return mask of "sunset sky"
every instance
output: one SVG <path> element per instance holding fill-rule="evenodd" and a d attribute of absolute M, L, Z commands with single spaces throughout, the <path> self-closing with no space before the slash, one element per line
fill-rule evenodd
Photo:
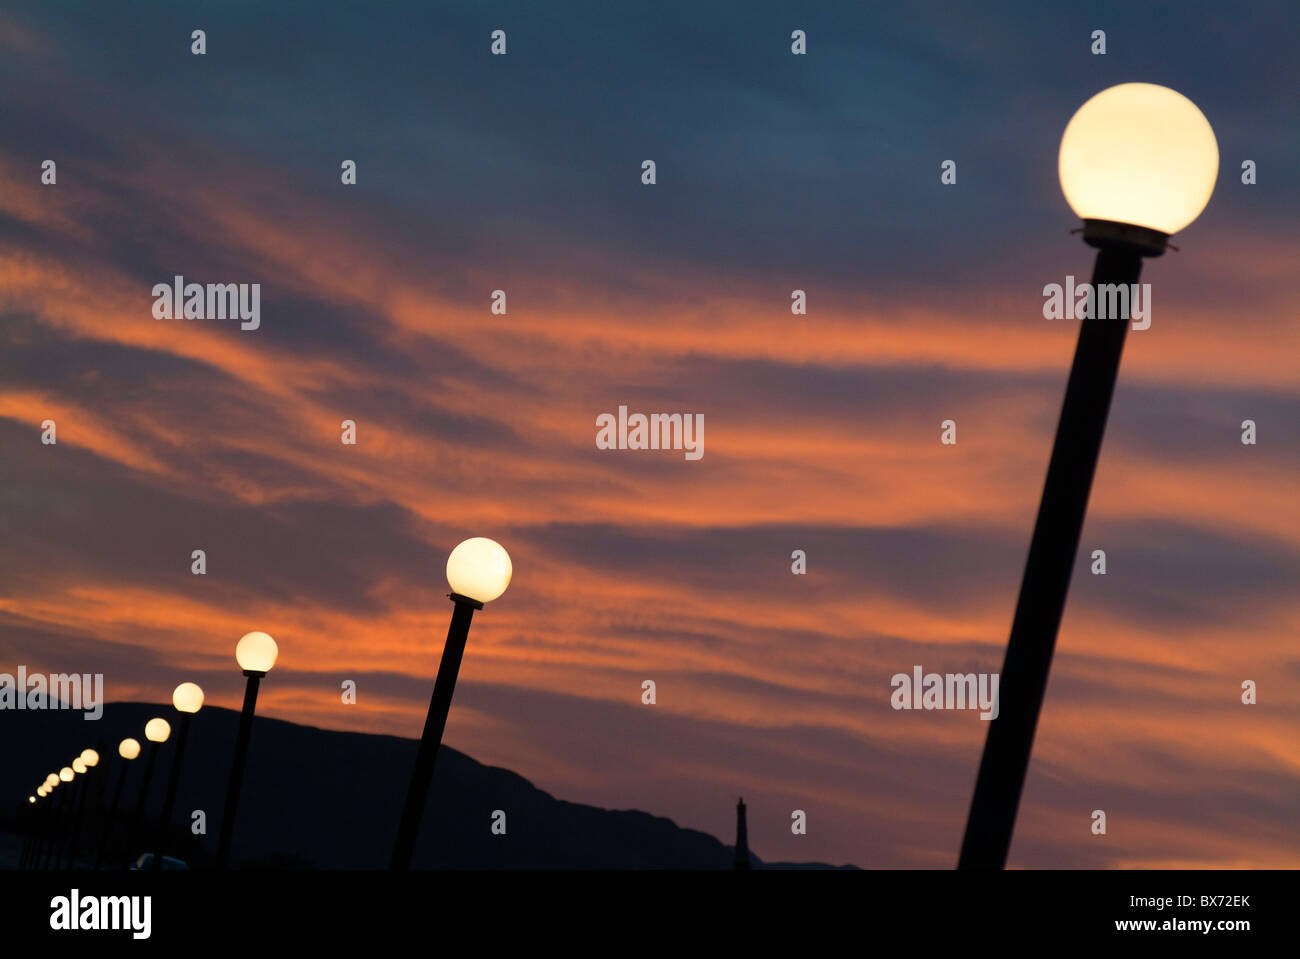
<path fill-rule="evenodd" d="M 891 710 L 891 675 L 999 670 L 1079 322 L 1043 319 L 1044 284 L 1087 280 L 1093 261 L 1056 181 L 1059 138 L 1074 109 L 1104 87 L 1137 79 L 1177 88 L 1203 110 L 1219 137 L 1220 181 L 1205 213 L 1143 270 L 1152 288 L 1152 327 L 1129 335 L 1011 854 L 1014 867 L 1288 866 L 1300 865 L 1300 504 L 1300 338 L 1297 62 L 1294 4 L 1101 3 L 1080 14 L 1025 5 L 819 4 L 817 14 L 768 2 L 616 4 L 463 3 L 371 7 L 309 4 L 6 4 L 0 15 L 0 671 L 103 672 L 108 699 L 166 701 L 177 682 L 198 681 L 212 704 L 238 708 L 244 686 L 232 653 L 243 632 L 265 629 L 280 642 L 280 663 L 262 686 L 259 714 L 337 729 L 419 736 L 449 617 L 445 556 L 468 535 L 498 539 L 515 563 L 510 590 L 476 616 L 444 741 L 567 800 L 648 811 L 732 841 L 736 796 L 749 803 L 749 844 L 761 858 L 915 868 L 954 866 L 986 729 L 974 712 Z M 234 320 L 155 320 L 151 288 L 180 274 L 190 282 L 261 283 L 261 329 L 245 333 Z M 704 414 L 704 455 L 596 449 L 596 416 L 618 410 Z M 206 550 L 208 575 L 190 575 L 191 550 Z M 1108 835 L 1091 836 L 1091 810 L 1107 811 Z M 357 421 L 358 445 L 340 444 L 341 420 Z M 1095 548 L 1107 551 L 1108 575 L 1088 573 Z M 795 28 L 808 31 L 808 55 L 790 55 Z M 790 314 L 793 289 L 807 291 L 808 315 Z M 793 809 L 807 811 L 808 835 L 790 834 Z M 507 56 L 488 52 L 496 28 L 508 32 Z M 1107 31 L 1107 55 L 1089 53 L 1093 29 Z M 957 445 L 939 444 L 944 419 L 957 421 Z M 508 315 L 489 312 L 494 289 L 507 291 Z M 1240 704 L 1245 679 L 1258 682 L 1258 705 Z M 342 161 L 357 161 L 357 185 L 340 184 Z M 1242 420 L 1257 422 L 1258 445 L 1241 444 Z M 57 421 L 57 446 L 41 445 L 44 419 Z M 794 549 L 807 551 L 807 576 L 791 575 Z M 40 184 L 43 160 L 57 161 L 57 184 Z M 202 28 L 208 53 L 192 56 L 190 31 Z M 1256 161 L 1258 184 L 1241 184 L 1242 161 Z M 657 682 L 657 704 L 641 704 L 643 680 Z M 657 163 L 657 184 L 640 183 L 644 159 Z M 939 183 L 946 159 L 957 162 L 957 184 Z"/>

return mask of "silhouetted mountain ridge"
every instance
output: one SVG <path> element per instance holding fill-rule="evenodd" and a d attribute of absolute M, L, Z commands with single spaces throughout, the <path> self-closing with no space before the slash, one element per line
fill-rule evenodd
<path fill-rule="evenodd" d="M 417 747 L 417 741 L 388 735 L 333 731 L 258 716 L 255 720 L 231 860 L 247 867 L 386 868 Z M 714 837 L 639 810 L 610 810 L 557 799 L 512 771 L 480 763 L 450 747 L 442 747 L 413 862 L 414 867 L 464 868 L 731 869 L 733 850 Z M 142 703 L 111 703 L 98 722 L 85 721 L 80 712 L 7 711 L 1 715 L 9 760 L 0 771 L 2 795 L 18 799 L 88 745 L 113 761 L 97 771 L 112 792 L 121 767 L 116 744 L 129 735 L 144 742 L 143 726 L 150 717 L 163 716 L 173 724 L 173 740 L 163 746 L 149 789 L 147 812 L 155 816 L 161 807 L 175 745 L 177 715 L 171 707 Z M 199 866 L 215 853 L 238 720 L 238 712 L 207 706 L 192 720 L 174 821 L 189 826 L 194 809 L 206 814 L 206 835 L 193 837 L 188 829 L 178 841 L 192 846 L 179 852 Z M 144 755 L 130 764 L 122 806 L 134 810 L 144 767 Z M 506 835 L 494 835 L 490 828 L 494 810 L 505 812 Z M 768 868 L 835 868 L 819 864 L 765 864 L 755 856 L 753 865 Z"/>

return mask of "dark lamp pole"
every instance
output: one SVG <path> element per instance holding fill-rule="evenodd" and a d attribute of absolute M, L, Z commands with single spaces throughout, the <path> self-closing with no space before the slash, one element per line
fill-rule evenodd
<path fill-rule="evenodd" d="M 106 814 L 93 868 L 99 871 L 105 852 L 115 828 L 118 811 L 131 762 L 140 754 L 140 743 L 131 737 L 122 741 L 119 746 L 120 770 L 111 805 Z"/>
<path fill-rule="evenodd" d="M 1076 111 L 1063 132 L 1058 160 L 1062 192 L 1083 223 L 1083 240 L 1098 250 L 1092 280 L 1095 314 L 1082 320 L 1000 677 L 997 718 L 990 721 L 958 862 L 958 869 L 1000 869 L 1005 866 L 1114 389 L 1143 258 L 1162 255 L 1170 235 L 1194 221 L 1208 203 L 1218 175 L 1218 145 L 1209 122 L 1194 103 L 1176 91 L 1149 83 L 1124 83 L 1099 92 Z M 1105 307 L 1118 302 L 1129 306 L 1113 317 Z"/>
<path fill-rule="evenodd" d="M 1129 318 L 1083 319 L 1038 512 L 999 683 L 997 719 L 991 720 L 960 855 L 958 869 L 1001 869 L 1005 864 L 1036 728 L 1118 371 Z M 1094 220 L 1085 222 L 1085 241 L 1099 248 L 1092 279 L 1094 290 L 1103 284 L 1134 284 L 1139 278 L 1142 257 L 1159 255 L 1167 238 L 1148 230 L 1127 240 L 1134 227 Z"/>
<path fill-rule="evenodd" d="M 67 788 L 58 788 L 55 793 L 57 800 L 51 810 L 51 819 L 44 853 L 39 862 L 38 869 L 52 869 L 51 860 L 58 846 L 58 839 L 62 830 L 63 810 L 67 802 L 66 797 L 69 791 Z M 71 780 L 65 780 L 60 776 L 61 786 L 65 786 Z M 53 865 L 57 867 L 57 862 Z"/>
<path fill-rule="evenodd" d="M 265 676 L 265 672 L 244 669 L 243 674 L 247 679 L 245 693 L 221 826 L 217 862 L 217 869 L 228 869 L 230 848 L 233 836 L 235 818 L 239 801 L 260 680 Z"/>
<path fill-rule="evenodd" d="M 149 788 L 161 746 L 170 736 L 170 727 L 164 719 L 157 721 L 168 728 L 166 734 L 158 733 L 159 739 L 149 736 L 147 727 L 146 737 L 148 742 L 146 762 L 135 808 L 129 828 L 128 839 L 129 854 L 134 855 L 137 847 L 142 847 L 144 842 L 146 811 Z"/>
<path fill-rule="evenodd" d="M 412 859 L 421 821 L 474 611 L 500 596 L 512 579 L 512 564 L 507 552 L 499 543 L 484 537 L 475 537 L 460 542 L 449 555 L 446 570 L 447 579 L 452 591 L 448 595 L 454 604 L 453 612 L 392 854 L 389 867 L 393 870 L 407 870 Z"/>
<path fill-rule="evenodd" d="M 174 708 L 180 713 L 180 727 L 176 751 L 174 755 L 160 824 L 156 851 L 152 865 L 153 871 L 161 870 L 171 824 L 189 730 L 193 715 L 201 709 L 204 699 L 204 692 L 196 683 L 186 682 L 175 687 L 172 699 Z"/>
<path fill-rule="evenodd" d="M 76 859 L 78 842 L 81 830 L 81 825 L 88 806 L 91 802 L 91 780 L 92 772 L 99 763 L 99 756 L 97 750 L 87 749 L 79 756 L 83 769 L 76 781 L 80 800 L 75 808 L 68 845 L 67 868 L 71 869 Z"/>
<path fill-rule="evenodd" d="M 61 832 L 58 850 L 55 857 L 54 870 L 61 870 L 67 867 L 66 855 L 70 840 L 75 839 L 78 820 L 83 803 L 85 772 L 77 774 L 76 778 L 70 783 L 70 794 L 65 828 Z"/>
<path fill-rule="evenodd" d="M 454 691 L 474 611 L 483 608 L 483 603 L 452 592 L 449 597 L 455 604 L 422 735 L 413 772 L 401 818 L 390 864 L 391 870 L 408 870 L 410 864 Z"/>
<path fill-rule="evenodd" d="M 189 730 L 193 713 L 185 712 L 180 714 L 179 729 L 176 742 L 176 750 L 173 757 L 158 833 L 154 858 L 151 866 L 152 870 L 160 870 L 168 839 Z"/>
<path fill-rule="evenodd" d="M 217 860 L 217 869 L 228 868 L 230 851 L 260 682 L 274 666 L 278 658 L 278 646 L 275 640 L 265 632 L 255 631 L 245 634 L 237 643 L 235 652 L 236 660 L 246 678 L 245 694 L 222 819 Z"/>

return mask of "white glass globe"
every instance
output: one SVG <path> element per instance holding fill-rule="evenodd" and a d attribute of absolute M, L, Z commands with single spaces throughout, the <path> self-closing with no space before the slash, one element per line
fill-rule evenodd
<path fill-rule="evenodd" d="M 56 787 L 60 780 L 58 773 L 50 773 L 45 780 L 45 785 L 50 788 Z"/>
<path fill-rule="evenodd" d="M 190 682 L 179 684 L 175 689 L 173 695 L 173 705 L 179 711 L 185 713 L 197 713 L 203 705 L 204 697 L 203 691 L 197 684 Z"/>
<path fill-rule="evenodd" d="M 159 743 L 165 742 L 169 737 L 171 729 L 169 724 L 165 719 L 158 717 L 148 721 L 145 728 L 145 735 L 148 740 L 152 742 Z"/>
<path fill-rule="evenodd" d="M 84 764 L 89 768 L 95 767 L 98 763 L 100 758 L 98 752 L 91 748 L 87 748 L 81 753 L 80 757 Z"/>
<path fill-rule="evenodd" d="M 35 803 L 37 800 L 35 795 L 29 795 L 28 799 L 29 803 Z"/>
<path fill-rule="evenodd" d="M 83 759 L 79 756 L 73 760 L 72 765 L 73 771 L 78 774 L 83 774 L 87 772 L 87 766 Z"/>
<path fill-rule="evenodd" d="M 1150 83 L 1126 83 L 1101 91 L 1082 105 L 1068 123 L 1059 148 L 1059 177 L 1067 202 L 1081 219 L 1098 219 L 1136 225 L 1171 235 L 1195 221 L 1207 204 L 1217 181 L 1219 153 L 1215 135 L 1207 119 L 1191 100 L 1171 89 Z"/>
<path fill-rule="evenodd" d="M 239 666 L 245 671 L 265 673 L 269 672 L 277 660 L 278 648 L 274 639 L 265 632 L 255 631 L 246 634 L 237 642 L 236 657 Z"/>
<path fill-rule="evenodd" d="M 447 561 L 447 580 L 453 592 L 484 603 L 494 600 L 503 593 L 511 581 L 512 565 L 509 556 L 503 547 L 491 539 L 480 537 L 475 537 L 462 542 L 453 549 Z"/>
<path fill-rule="evenodd" d="M 127 738 L 122 740 L 119 746 L 119 754 L 123 759 L 132 760 L 137 758 L 141 750 L 141 745 L 135 738 Z"/>
<path fill-rule="evenodd" d="M 61 767 L 59 774 L 59 778 L 61 782 L 71 782 L 76 774 L 71 767 Z"/>

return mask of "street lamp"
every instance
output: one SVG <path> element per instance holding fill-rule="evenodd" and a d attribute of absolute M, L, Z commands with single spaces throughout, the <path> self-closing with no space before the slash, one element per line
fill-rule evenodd
<path fill-rule="evenodd" d="M 394 847 L 390 864 L 392 870 L 404 870 L 409 868 L 457 677 L 474 611 L 500 596 L 511 582 L 512 565 L 506 550 L 490 538 L 477 537 L 462 541 L 449 555 L 446 572 L 447 580 L 453 591 L 448 595 L 454 604 L 452 617 Z"/>
<path fill-rule="evenodd" d="M 237 642 L 236 659 L 247 680 L 222 822 L 218 849 L 217 868 L 224 869 L 228 866 L 230 845 L 233 837 L 233 831 L 260 681 L 274 665 L 278 656 L 278 647 L 274 639 L 264 632 L 254 631 L 246 634 Z"/>
<path fill-rule="evenodd" d="M 123 761 L 111 805 L 106 816 L 93 869 L 99 870 L 107 846 L 114 830 L 115 822 L 129 768 L 130 762 L 139 756 L 141 749 L 140 743 L 135 738 L 126 738 L 121 741 L 118 748 L 119 755 Z"/>
<path fill-rule="evenodd" d="M 33 808 L 28 810 L 20 818 L 20 831 L 24 837 L 20 852 L 18 867 L 21 870 L 27 869 L 36 847 L 39 831 L 37 821 L 39 814 L 37 809 Z M 33 795 L 29 796 L 29 806 L 34 806 L 38 799 L 44 799 L 47 794 L 47 787 L 42 783 Z"/>
<path fill-rule="evenodd" d="M 39 824 L 37 820 L 40 815 L 40 809 L 31 809 L 24 818 L 23 832 L 24 840 L 21 849 L 18 869 L 22 870 L 30 868 L 31 860 L 39 841 Z M 47 797 L 49 790 L 43 783 L 36 789 L 35 798 L 28 800 L 33 804 L 37 799 L 43 800 Z M 49 804 L 44 804 L 41 808 L 45 808 Z"/>
<path fill-rule="evenodd" d="M 149 744 L 145 768 L 132 821 L 128 842 L 132 846 L 141 841 L 148 790 L 156 763 L 157 756 L 162 744 L 170 737 L 171 727 L 166 719 L 156 716 L 147 722 L 145 728 L 145 737 Z"/>
<path fill-rule="evenodd" d="M 155 744 L 159 744 L 166 741 L 170 735 L 170 724 L 164 718 L 156 717 L 147 722 L 145 728 L 145 735 L 147 740 Z"/>
<path fill-rule="evenodd" d="M 63 809 L 68 799 L 68 789 L 60 789 L 56 795 L 56 801 L 52 802 L 48 814 L 45 843 L 43 853 L 39 858 L 39 868 L 46 869 L 52 866 L 51 860 L 57 849 L 56 840 L 60 830 Z M 58 771 L 48 775 L 46 781 L 51 784 L 51 790 L 71 781 L 76 775 L 70 767 L 63 767 Z"/>
<path fill-rule="evenodd" d="M 67 801 L 67 811 L 64 828 L 60 831 L 60 839 L 54 859 L 54 870 L 63 869 L 65 851 L 68 844 L 69 835 L 75 828 L 75 821 L 84 784 L 84 780 L 80 778 L 88 769 L 79 754 L 72 762 L 70 767 L 63 767 L 73 775 L 63 781 L 71 782 L 72 786 Z M 63 780 L 63 769 L 59 777 Z"/>
<path fill-rule="evenodd" d="M 33 857 L 33 868 L 44 869 L 49 868 L 57 846 L 56 839 L 60 825 L 60 818 L 65 801 L 66 790 L 59 790 L 48 805 L 45 824 L 42 838 Z M 48 775 L 45 780 L 52 792 L 59 786 L 71 780 L 75 774 L 70 767 L 64 767 L 57 772 Z"/>
<path fill-rule="evenodd" d="M 88 772 L 99 764 L 99 753 L 91 748 L 86 748 L 73 763 L 73 770 L 83 777 L 77 780 L 74 793 L 76 800 L 67 848 L 68 852 L 67 867 L 71 868 L 76 859 L 78 840 L 80 835 L 82 822 L 91 799 Z"/>
<path fill-rule="evenodd" d="M 180 714 L 180 727 L 163 809 L 155 856 L 152 865 L 153 870 L 160 870 L 170 828 L 172 814 L 176 797 L 189 729 L 192 718 L 202 707 L 204 696 L 202 689 L 196 683 L 186 682 L 177 686 L 173 693 L 173 704 Z"/>
<path fill-rule="evenodd" d="M 958 869 L 1001 869 L 1005 865 L 1050 666 L 1129 322 L 1129 318 L 1083 319 L 1047 473 L 1000 678 L 998 717 L 990 723 L 959 858 Z M 1212 128 L 1200 110 L 1186 97 L 1163 86 L 1128 82 L 1100 92 L 1080 107 L 1064 130 L 1059 155 L 1059 176 L 1067 202 L 1083 221 L 1083 240 L 1098 250 L 1092 281 L 1094 295 L 1104 286 L 1121 285 L 1128 291 L 1139 279 L 1142 258 L 1163 253 L 1170 235 L 1194 221 L 1209 201 L 1218 173 L 1218 147 Z"/>

